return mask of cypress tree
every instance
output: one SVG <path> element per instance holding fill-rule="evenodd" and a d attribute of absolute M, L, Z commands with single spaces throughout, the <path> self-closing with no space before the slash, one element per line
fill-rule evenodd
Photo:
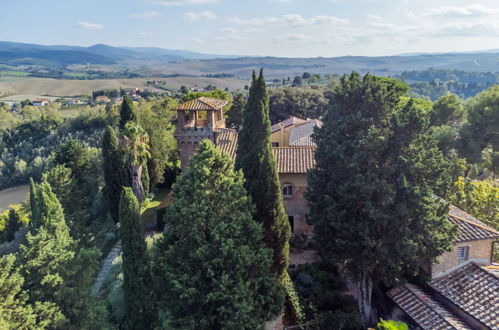
<path fill-rule="evenodd" d="M 122 187 L 126 186 L 130 186 L 130 178 L 127 170 L 122 158 L 123 158 L 118 143 L 118 136 L 115 129 L 110 126 L 108 126 L 104 134 L 102 142 L 103 168 L 105 183 L 104 194 L 106 198 L 109 210 L 114 221 L 118 223 L 119 217 L 119 204 L 121 195 Z"/>
<path fill-rule="evenodd" d="M 450 248 L 454 231 L 447 219 L 448 206 L 433 197 L 434 192 L 441 191 L 450 181 L 449 171 L 450 165 L 439 150 L 430 132 L 428 113 L 410 101 L 401 106 L 401 98 L 409 88 L 404 84 L 395 80 L 367 75 L 362 78 L 356 73 L 344 76 L 333 94 L 333 107 L 326 115 L 323 126 L 313 134 L 318 147 L 316 153 L 316 167 L 310 171 L 307 197 L 310 207 L 310 220 L 314 226 L 315 238 L 323 260 L 333 265 L 341 264 L 357 285 L 359 309 L 366 326 L 370 321 L 371 294 L 373 287 L 379 284 L 392 285 L 404 280 L 404 276 L 417 274 L 421 262 L 429 265 L 442 253 Z"/>
<path fill-rule="evenodd" d="M 31 304 L 28 300 L 29 296 L 22 288 L 24 283 L 24 279 L 21 273 L 22 266 L 16 266 L 16 257 L 12 254 L 0 256 L 0 328 L 8 330 L 12 329 L 54 329 L 60 327 L 64 324 L 64 317 L 57 306 L 50 302 L 43 302 L 37 301 Z"/>
<path fill-rule="evenodd" d="M 126 123 L 130 122 L 131 121 L 136 122 L 137 120 L 137 116 L 135 112 L 135 108 L 132 101 L 128 95 L 123 96 L 123 101 L 121 105 L 120 112 L 120 118 L 119 127 L 121 130 L 125 128 Z"/>
<path fill-rule="evenodd" d="M 119 213 L 121 227 L 120 228 L 120 235 L 123 246 L 123 267 L 124 281 L 123 286 L 125 297 L 125 302 L 127 313 L 127 322 L 129 329 L 147 329 L 152 328 L 152 324 L 154 308 L 154 302 L 151 288 L 152 286 L 152 280 L 142 225 L 139 212 L 139 204 L 131 188 L 125 187 L 122 192 Z"/>
<path fill-rule="evenodd" d="M 90 296 L 90 289 L 99 266 L 100 252 L 95 249 L 89 249 L 79 248 L 76 241 L 72 239 L 65 221 L 62 207 L 47 181 L 39 185 L 33 184 L 33 190 L 36 196 L 34 205 L 39 222 L 26 236 L 26 243 L 21 245 L 19 258 L 22 265 L 22 274 L 25 280 L 23 288 L 29 295 L 29 302 L 34 303 L 38 301 L 46 302 L 58 308 L 60 316 L 58 329 L 107 328 L 105 307 Z"/>
<path fill-rule="evenodd" d="M 263 224 L 264 232 L 264 239 L 268 247 L 273 248 L 273 259 L 272 270 L 281 278 L 288 267 L 290 229 L 290 225 L 284 209 L 276 163 L 272 150 L 270 139 L 269 101 L 262 69 L 257 80 L 254 72 L 248 100 L 243 117 L 243 126 L 239 133 L 236 163 L 236 168 L 244 170 L 245 186 L 256 207 L 255 219 Z"/>
<path fill-rule="evenodd" d="M 167 225 L 164 238 L 157 243 L 154 267 L 160 295 L 160 315 L 163 328 L 186 329 L 263 329 L 264 322 L 276 316 L 281 310 L 284 296 L 277 279 L 270 269 L 272 258 L 272 250 L 264 247 L 262 226 L 253 219 L 252 212 L 254 208 L 244 188 L 242 171 L 234 171 L 233 161 L 225 154 L 215 148 L 212 142 L 205 140 L 200 145 L 196 154 L 190 161 L 188 170 L 179 178 L 173 189 L 175 200 L 168 209 L 165 218 Z"/>

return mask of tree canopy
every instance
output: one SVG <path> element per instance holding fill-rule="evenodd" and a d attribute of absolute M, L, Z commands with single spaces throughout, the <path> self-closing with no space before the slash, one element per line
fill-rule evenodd
<path fill-rule="evenodd" d="M 270 271 L 272 259 L 272 251 L 264 246 L 262 228 L 253 218 L 253 206 L 244 188 L 242 172 L 234 170 L 234 165 L 229 156 L 216 149 L 212 143 L 206 140 L 200 144 L 196 155 L 191 159 L 187 171 L 181 175 L 173 188 L 175 199 L 165 215 L 166 228 L 163 239 L 159 241 L 155 250 L 155 273 L 158 280 L 158 290 L 160 294 L 160 315 L 163 328 L 202 329 L 262 329 L 265 321 L 274 317 L 280 312 L 283 301 L 283 292 L 276 278 Z"/>
<path fill-rule="evenodd" d="M 432 195 L 446 190 L 449 179 L 449 164 L 438 149 L 430 134 L 428 114 L 410 101 L 400 107 L 400 98 L 407 92 L 407 86 L 395 80 L 367 75 L 363 77 L 355 73 L 342 77 L 340 84 L 334 92 L 333 108 L 326 114 L 323 127 L 313 134 L 318 146 L 316 154 L 316 168 L 309 172 L 309 188 L 307 196 L 310 206 L 310 220 L 314 227 L 315 238 L 320 252 L 327 262 L 342 264 L 357 284 L 360 310 L 365 322 L 369 322 L 371 287 L 381 282 L 389 285 L 403 280 L 405 275 L 418 273 L 418 262 L 429 264 L 439 255 L 450 248 L 452 228 L 447 219 L 448 207 Z"/>

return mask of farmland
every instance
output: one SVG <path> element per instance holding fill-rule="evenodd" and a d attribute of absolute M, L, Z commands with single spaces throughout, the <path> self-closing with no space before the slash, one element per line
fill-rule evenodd
<path fill-rule="evenodd" d="M 201 77 L 150 78 L 151 79 L 111 79 L 89 80 L 63 80 L 47 78 L 38 78 L 0 77 L 0 95 L 38 95 L 61 96 L 90 95 L 93 90 L 145 87 L 147 80 L 165 81 L 166 86 L 176 89 L 183 85 L 190 87 L 204 87 L 210 84 L 222 89 L 234 90 L 242 88 L 249 83 L 245 80 Z"/>

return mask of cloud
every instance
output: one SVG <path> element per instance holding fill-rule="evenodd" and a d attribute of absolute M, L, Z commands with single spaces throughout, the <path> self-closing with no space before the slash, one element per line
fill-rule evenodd
<path fill-rule="evenodd" d="M 81 21 L 77 23 L 77 26 L 83 29 L 90 30 L 103 29 L 104 27 L 102 24 L 86 22 L 85 21 Z"/>
<path fill-rule="evenodd" d="M 201 12 L 188 12 L 184 14 L 184 18 L 187 20 L 192 21 L 197 21 L 205 19 L 206 20 L 213 20 L 217 18 L 216 14 L 210 11 L 203 11 Z"/>
<path fill-rule="evenodd" d="M 240 31 L 234 28 L 228 27 L 223 27 L 225 28 L 220 28 L 219 31 L 223 33 L 227 33 L 234 34 L 240 33 L 238 32 Z"/>
<path fill-rule="evenodd" d="M 147 19 L 152 19 L 161 15 L 159 12 L 155 11 L 150 11 L 146 12 L 134 14 L 129 15 L 130 18 Z"/>
<path fill-rule="evenodd" d="M 442 17 L 474 17 L 491 15 L 499 13 L 499 8 L 488 8 L 479 4 L 461 7 L 453 6 L 446 7 L 434 8 L 426 12 L 421 16 L 426 17 L 439 16 Z"/>
<path fill-rule="evenodd" d="M 439 37 L 475 37 L 481 35 L 499 35 L 499 24 L 494 21 L 476 21 L 474 22 L 455 22 L 441 25 L 433 31 L 432 35 Z"/>
<path fill-rule="evenodd" d="M 208 4 L 218 2 L 218 0 L 144 0 L 148 3 L 156 5 L 169 6 L 178 6 L 189 5 Z"/>
<path fill-rule="evenodd" d="M 309 18 L 305 18 L 298 14 L 288 14 L 280 17 L 267 17 L 263 18 L 241 19 L 238 17 L 229 18 L 228 22 L 241 25 L 257 25 L 274 24 L 284 26 L 302 26 L 325 25 L 334 25 L 347 24 L 349 21 L 346 19 L 338 18 L 334 16 L 319 15 Z"/>
<path fill-rule="evenodd" d="M 313 44 L 322 43 L 325 41 L 313 36 L 302 34 L 285 34 L 283 35 L 279 35 L 274 37 L 273 40 L 274 43 L 285 44 L 292 44 L 296 43 L 305 44 Z"/>

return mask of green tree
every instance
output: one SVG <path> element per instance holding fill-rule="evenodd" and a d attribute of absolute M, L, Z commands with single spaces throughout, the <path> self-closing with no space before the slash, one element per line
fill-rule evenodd
<path fill-rule="evenodd" d="M 453 94 L 449 94 L 438 99 L 433 105 L 432 109 L 430 113 L 430 121 L 431 125 L 436 126 L 447 125 L 455 127 L 461 126 L 465 118 L 466 113 L 465 113 L 462 101 L 459 97 Z"/>
<path fill-rule="evenodd" d="M 152 294 L 152 281 L 146 244 L 139 211 L 139 204 L 133 192 L 129 187 L 125 187 L 122 192 L 120 203 L 119 215 L 120 221 L 120 236 L 123 246 L 123 271 L 124 277 L 123 288 L 125 296 L 125 302 L 127 313 L 127 324 L 129 329 L 148 329 L 152 327 L 154 307 L 154 298 Z"/>
<path fill-rule="evenodd" d="M 159 102 L 155 103 L 151 106 L 150 104 L 140 104 L 138 110 L 139 120 L 140 124 L 149 135 L 149 147 L 150 156 L 147 165 L 151 188 L 164 181 L 165 171 L 173 171 L 177 166 L 178 153 L 177 144 L 173 134 L 176 127 L 171 123 L 176 112 L 170 110 L 172 102 L 171 99 L 164 99 Z"/>
<path fill-rule="evenodd" d="M 126 96 L 123 96 L 123 101 L 120 108 L 120 117 L 119 128 L 123 130 L 128 122 L 136 122 L 137 120 L 137 116 L 135 110 L 135 108 L 132 101 L 128 95 L 124 95 Z"/>
<path fill-rule="evenodd" d="M 119 146 L 118 136 L 115 129 L 108 125 L 102 140 L 102 146 L 103 168 L 105 183 L 104 193 L 110 213 L 114 221 L 118 223 L 119 217 L 119 204 L 121 195 L 122 187 L 130 186 L 130 179 L 127 168 L 123 162 L 123 158 Z"/>
<path fill-rule="evenodd" d="M 409 329 L 406 323 L 398 321 L 390 320 L 385 320 L 381 318 L 379 323 L 377 325 L 377 329 L 380 330 L 407 330 Z"/>
<path fill-rule="evenodd" d="M 131 177 L 131 187 L 140 205 L 144 200 L 144 187 L 142 181 L 143 166 L 147 164 L 148 159 L 150 158 L 149 145 L 149 136 L 146 131 L 143 130 L 141 126 L 135 123 L 131 122 L 127 123 L 123 132 L 123 136 L 121 140 L 121 144 L 124 163 L 127 165 L 129 173 Z"/>
<path fill-rule="evenodd" d="M 280 279 L 286 271 L 288 266 L 289 250 L 290 225 L 284 209 L 276 163 L 271 146 L 270 137 L 269 101 L 262 69 L 257 80 L 255 73 L 254 74 L 243 119 L 243 126 L 239 133 L 236 163 L 236 168 L 244 170 L 245 186 L 256 207 L 255 219 L 263 224 L 265 241 L 267 246 L 273 250 L 273 259 L 272 270 Z"/>
<path fill-rule="evenodd" d="M 333 108 L 326 115 L 323 127 L 313 135 L 318 147 L 316 154 L 316 168 L 309 172 L 309 188 L 307 196 L 310 207 L 310 221 L 314 226 L 314 231 L 319 250 L 325 261 L 331 264 L 341 264 L 357 285 L 359 310 L 366 325 L 370 320 L 371 293 L 374 286 L 381 282 L 390 285 L 403 280 L 406 274 L 417 274 L 419 262 L 429 264 L 451 246 L 453 228 L 447 220 L 448 206 L 434 198 L 433 194 L 444 192 L 450 179 L 448 173 L 450 166 L 436 146 L 429 133 L 428 113 L 410 102 L 400 107 L 400 97 L 406 93 L 408 86 L 395 80 L 367 75 L 362 78 L 356 72 L 343 77 L 334 94 Z"/>
<path fill-rule="evenodd" d="M 74 138 L 70 138 L 68 142 L 60 146 L 60 148 L 56 151 L 54 160 L 56 164 L 63 165 L 70 168 L 76 179 L 79 184 L 83 183 L 88 175 L 90 174 L 91 164 L 90 152 L 86 145 L 79 140 Z"/>
<path fill-rule="evenodd" d="M 302 77 L 298 76 L 295 76 L 293 80 L 292 86 L 295 87 L 300 87 L 304 84 L 303 83 Z"/>
<path fill-rule="evenodd" d="M 33 303 L 40 301 L 53 303 L 58 307 L 63 317 L 64 326 L 56 327 L 58 329 L 84 329 L 107 328 L 106 311 L 103 305 L 90 296 L 90 290 L 99 266 L 100 254 L 99 250 L 82 248 L 70 237 L 61 205 L 47 182 L 33 186 L 33 192 L 36 197 L 30 196 L 30 200 L 35 200 L 33 213 L 37 215 L 38 220 L 32 227 L 26 238 L 26 243 L 20 246 L 20 262 L 23 266 L 22 271 L 25 280 L 23 288 L 29 295 L 29 301 Z"/>
<path fill-rule="evenodd" d="M 499 172 L 499 86 L 496 85 L 481 93 L 467 102 L 465 106 L 467 114 L 467 124 L 463 126 L 460 133 L 461 137 L 463 153 L 468 160 L 475 163 L 480 163 L 484 162 L 484 150 L 492 160 L 489 163 L 489 170 L 496 174 Z"/>
<path fill-rule="evenodd" d="M 231 128 L 239 130 L 242 125 L 242 119 L 244 110 L 246 103 L 246 99 L 242 93 L 236 93 L 232 105 L 227 112 L 227 126 Z"/>
<path fill-rule="evenodd" d="M 303 119 L 312 118 L 319 119 L 324 115 L 328 107 L 328 99 L 326 99 L 322 90 L 314 89 L 307 89 L 291 87 L 285 87 L 281 88 L 277 88 L 269 89 L 269 116 L 272 123 L 275 123 L 287 119 L 291 116 L 295 116 Z"/>
<path fill-rule="evenodd" d="M 20 272 L 19 266 L 16 266 L 16 256 L 11 254 L 0 257 L 0 328 L 5 330 L 24 329 L 52 329 L 61 327 L 64 323 L 64 318 L 59 309 L 54 303 L 37 301 L 33 303 L 28 302 L 29 295 L 22 288 L 24 280 Z"/>
<path fill-rule="evenodd" d="M 204 140 L 200 145 L 196 154 L 190 161 L 188 170 L 179 178 L 173 189 L 175 198 L 165 217 L 167 228 L 162 239 L 157 243 L 154 267 L 160 293 L 160 314 L 163 328 L 200 329 L 262 329 L 265 321 L 275 317 L 281 310 L 284 296 L 276 277 L 271 273 L 272 251 L 264 246 L 262 228 L 252 217 L 253 207 L 243 184 L 244 180 L 241 171 L 234 171 L 234 166 L 229 156 L 216 149 L 210 141 Z"/>
<path fill-rule="evenodd" d="M 461 176 L 454 184 L 450 191 L 449 197 L 448 198 L 449 202 L 469 213 L 478 219 L 498 230 L 499 230 L 499 186 L 492 181 L 482 180 L 472 181 Z"/>

